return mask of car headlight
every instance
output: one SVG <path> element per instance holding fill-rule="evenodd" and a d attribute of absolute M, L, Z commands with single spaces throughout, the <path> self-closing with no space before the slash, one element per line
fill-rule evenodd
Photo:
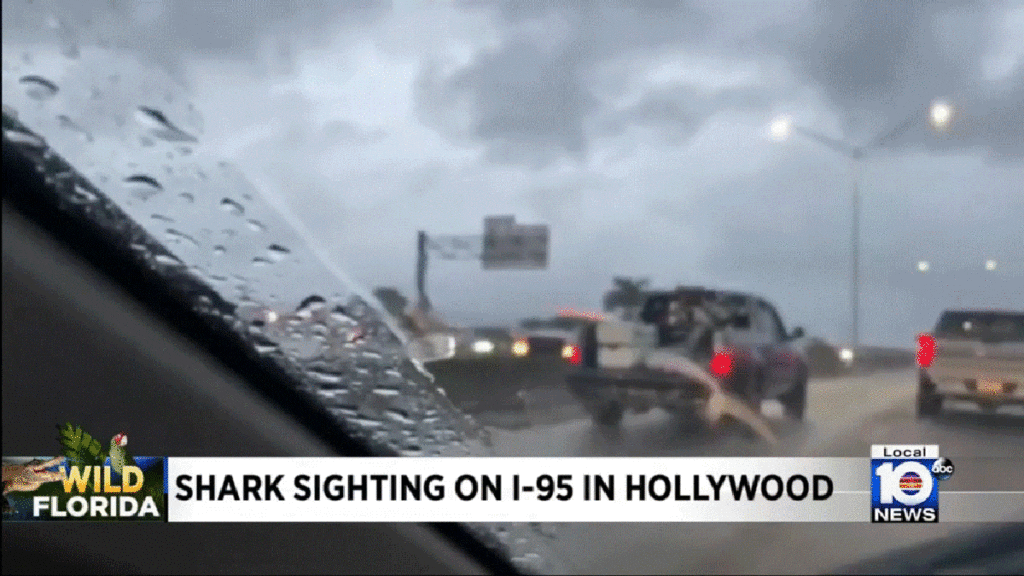
<path fill-rule="evenodd" d="M 512 352 L 514 356 L 519 357 L 526 357 L 529 353 L 529 344 L 527 340 L 523 339 L 520 339 L 515 341 L 512 347 Z"/>
<path fill-rule="evenodd" d="M 854 359 L 854 351 L 849 348 L 842 348 L 839 353 L 840 359 L 844 362 L 848 364 L 852 363 Z"/>
<path fill-rule="evenodd" d="M 493 342 L 489 340 L 478 340 L 472 343 L 472 349 L 475 353 L 482 354 L 488 354 L 494 352 L 495 346 Z"/>

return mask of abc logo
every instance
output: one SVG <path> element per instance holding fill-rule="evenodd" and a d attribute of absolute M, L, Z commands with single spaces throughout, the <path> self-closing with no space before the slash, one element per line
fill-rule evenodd
<path fill-rule="evenodd" d="M 921 463 L 914 461 L 906 461 L 894 467 L 892 462 L 887 462 L 876 467 L 875 473 L 879 478 L 879 502 L 884 505 L 892 505 L 894 500 L 904 506 L 917 506 L 928 500 L 933 491 L 935 481 L 931 470 Z M 950 462 L 949 467 L 952 475 L 952 466 Z M 937 460 L 936 465 L 941 461 Z"/>
<path fill-rule="evenodd" d="M 944 457 L 940 457 L 934 462 L 931 468 L 931 472 L 937 480 L 944 481 L 950 479 L 954 472 L 955 468 L 950 459 Z"/>

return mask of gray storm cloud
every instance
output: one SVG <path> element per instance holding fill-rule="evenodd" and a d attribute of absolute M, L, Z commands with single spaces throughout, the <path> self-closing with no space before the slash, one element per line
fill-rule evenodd
<path fill-rule="evenodd" d="M 785 5 L 754 6 L 747 4 L 722 11 L 704 2 L 624 2 L 618 3 L 554 2 L 502 3 L 500 13 L 509 26 L 508 40 L 498 51 L 480 55 L 473 63 L 442 81 L 429 83 L 438 92 L 420 96 L 430 103 L 443 106 L 454 103 L 435 94 L 469 94 L 468 98 L 455 101 L 469 107 L 472 134 L 503 152 L 497 157 L 509 160 L 510 142 L 526 147 L 529 143 L 550 154 L 577 157 L 586 146 L 589 119 L 605 112 L 594 100 L 589 79 L 596 65 L 626 54 L 641 59 L 668 48 L 683 49 L 697 55 L 722 54 L 737 58 L 786 58 L 804 80 L 818 87 L 841 118 L 845 137 L 865 142 L 917 112 L 923 120 L 892 144 L 944 149 L 984 146 L 998 158 L 1019 158 L 1024 149 L 1020 115 L 1024 94 L 1024 72 L 1012 73 L 997 94 L 988 89 L 981 77 L 982 61 L 999 35 L 999 19 L 1009 3 L 955 2 L 817 3 Z M 722 93 L 717 99 L 685 91 L 656 95 L 628 112 L 619 114 L 609 127 L 621 130 L 623 125 L 659 122 L 669 127 L 695 123 L 715 111 L 744 105 L 770 111 L 772 96 L 770 88 L 759 93 Z M 933 138 L 922 117 L 933 99 L 955 96 L 969 125 L 946 138 Z M 567 28 L 557 46 L 545 51 L 522 41 L 515 31 L 524 21 L 556 19 Z M 764 16 L 766 26 L 752 31 L 736 23 Z"/>
<path fill-rule="evenodd" d="M 367 285 L 412 286 L 415 230 L 476 233 L 486 213 L 516 213 L 518 220 L 549 223 L 553 230 L 552 267 L 542 274 L 484 273 L 472 262 L 437 266 L 431 276 L 434 303 L 470 318 L 477 311 L 489 322 L 550 312 L 557 306 L 594 306 L 614 274 L 648 275 L 664 286 L 682 282 L 724 283 L 760 292 L 778 301 L 792 323 L 841 339 L 847 326 L 851 168 L 844 159 L 804 139 L 774 145 L 758 132 L 778 111 L 793 112 L 807 127 L 860 144 L 916 113 L 921 120 L 866 161 L 861 174 L 865 299 L 877 312 L 864 320 L 864 337 L 903 343 L 909 326 L 930 322 L 939 308 L 957 301 L 1013 305 L 1024 290 L 1018 246 L 1024 245 L 1020 183 L 1024 177 L 1024 80 L 1019 33 L 1007 22 L 1023 5 L 1009 2 L 545 2 L 460 3 L 254 2 L 171 1 L 142 3 L 70 0 L 50 3 L 4 2 L 4 42 L 55 29 L 62 42 L 101 43 L 164 68 L 189 88 L 203 88 L 196 105 L 207 117 L 207 143 L 218 126 L 239 163 L 264 169 L 262 183 L 280 192 L 314 233 Z M 955 129 L 939 135 L 926 128 L 925 111 L 933 98 L 946 98 L 957 107 Z M 345 105 L 345 98 L 396 106 L 375 115 Z M 999 259 L 999 271 L 978 282 L 977 266 L 987 258 Z M 918 258 L 933 261 L 933 276 L 913 275 Z M 1001 50 L 1011 54 L 994 74 L 991 57 Z"/>

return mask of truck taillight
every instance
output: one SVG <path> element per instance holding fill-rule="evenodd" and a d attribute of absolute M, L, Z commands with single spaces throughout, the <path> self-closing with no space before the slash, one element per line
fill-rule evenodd
<path fill-rule="evenodd" d="M 732 373 L 734 364 L 733 358 L 729 351 L 722 350 L 715 353 L 710 362 L 709 367 L 711 373 L 718 377 L 724 377 L 728 376 Z"/>
<path fill-rule="evenodd" d="M 918 336 L 918 342 L 917 361 L 919 366 L 923 368 L 927 368 L 931 366 L 936 354 L 936 342 L 933 336 L 929 334 L 922 334 Z"/>
<path fill-rule="evenodd" d="M 562 351 L 562 357 L 572 364 L 579 365 L 582 360 L 582 354 L 579 346 L 571 345 L 564 345 Z"/>

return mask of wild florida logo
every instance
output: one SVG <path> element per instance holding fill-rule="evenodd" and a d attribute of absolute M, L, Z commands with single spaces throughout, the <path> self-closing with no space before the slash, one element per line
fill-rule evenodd
<path fill-rule="evenodd" d="M 4 520 L 94 520 L 135 520 L 164 521 L 166 517 L 166 460 L 161 457 L 135 457 L 128 451 L 128 435 L 123 432 L 115 434 L 108 443 L 102 443 L 79 427 L 66 423 L 57 427 L 61 455 L 54 458 L 4 458 Z"/>

